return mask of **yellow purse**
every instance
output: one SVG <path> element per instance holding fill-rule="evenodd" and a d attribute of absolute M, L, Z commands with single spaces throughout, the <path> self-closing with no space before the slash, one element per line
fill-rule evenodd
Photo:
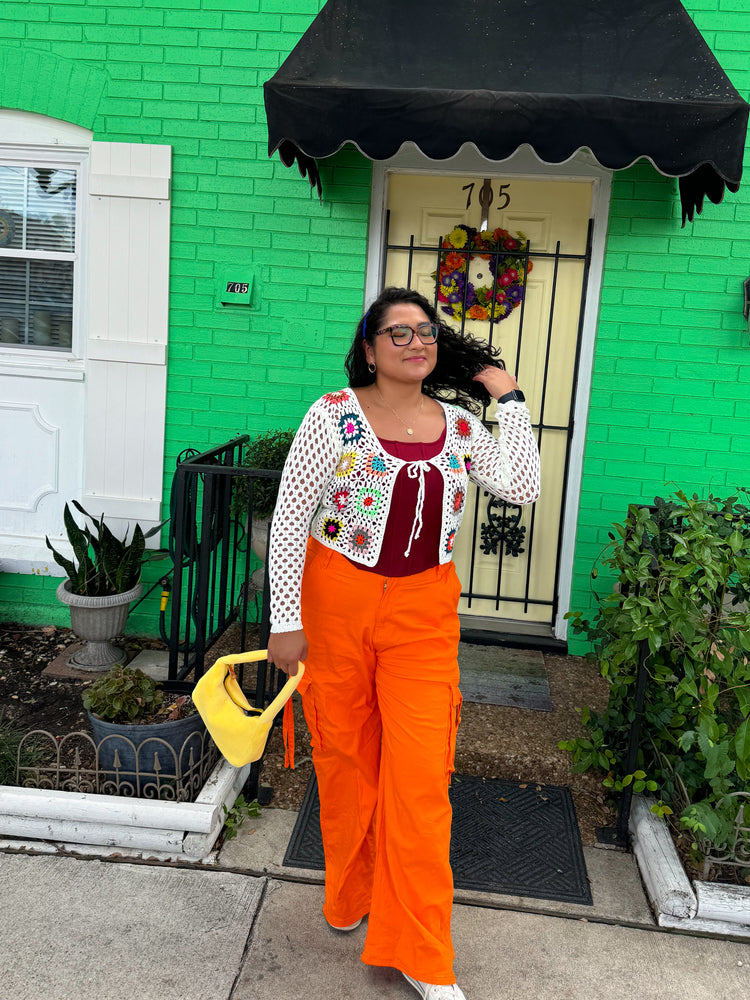
<path fill-rule="evenodd" d="M 259 760 L 263 753 L 274 718 L 289 700 L 304 674 L 304 665 L 300 660 L 298 673 L 289 679 L 276 697 L 265 710 L 252 707 L 244 696 L 234 673 L 233 664 L 258 661 L 267 658 L 267 649 L 220 657 L 196 684 L 192 694 L 193 701 L 218 749 L 230 764 L 237 767 Z"/>

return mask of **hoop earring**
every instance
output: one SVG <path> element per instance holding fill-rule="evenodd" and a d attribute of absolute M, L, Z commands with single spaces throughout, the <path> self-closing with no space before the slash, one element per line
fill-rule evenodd
<path fill-rule="evenodd" d="M 376 371 L 376 367 L 374 363 L 368 363 L 368 371 L 373 375 Z"/>

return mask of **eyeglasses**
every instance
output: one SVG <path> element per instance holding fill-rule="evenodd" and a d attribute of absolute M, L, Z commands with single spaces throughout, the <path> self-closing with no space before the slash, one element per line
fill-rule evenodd
<path fill-rule="evenodd" d="M 406 346 L 411 343 L 415 334 L 416 334 L 423 345 L 434 344 L 437 340 L 439 329 L 438 325 L 433 323 L 423 323 L 418 325 L 416 329 L 404 324 L 393 325 L 376 332 L 376 335 L 389 334 L 394 345 L 399 346 Z"/>

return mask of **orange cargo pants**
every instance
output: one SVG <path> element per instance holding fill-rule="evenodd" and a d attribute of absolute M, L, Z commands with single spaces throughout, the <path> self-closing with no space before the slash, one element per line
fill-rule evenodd
<path fill-rule="evenodd" d="M 458 686 L 458 603 L 460 585 L 452 562 L 408 577 L 386 577 L 359 569 L 344 557 L 311 539 L 302 584 L 302 617 L 309 644 L 306 674 L 301 686 L 319 788 L 321 825 L 326 865 L 324 914 L 330 925 L 347 926 L 369 913 L 363 962 L 373 965 L 394 967 L 417 979 L 436 984 L 455 983 L 450 925 L 454 889 L 449 854 L 452 815 L 448 795 L 461 702 Z"/>

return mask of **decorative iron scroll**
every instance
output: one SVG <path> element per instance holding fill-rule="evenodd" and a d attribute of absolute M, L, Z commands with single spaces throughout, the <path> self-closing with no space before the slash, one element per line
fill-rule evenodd
<path fill-rule="evenodd" d="M 148 750 L 144 751 L 142 767 L 136 746 L 123 736 L 108 737 L 98 746 L 87 732 L 77 732 L 58 737 L 44 730 L 34 730 L 25 734 L 18 748 L 17 781 L 20 786 L 56 790 L 104 794 L 183 802 L 194 802 L 219 758 L 218 749 L 207 734 L 190 734 L 178 754 L 165 741 L 154 739 L 149 740 L 153 762 L 149 768 Z M 136 757 L 136 770 L 123 769 L 120 762 L 119 750 L 115 749 L 113 762 L 105 768 L 99 758 L 101 748 L 110 739 L 130 747 Z M 160 766 L 158 754 L 153 753 L 153 743 L 161 746 L 160 752 L 173 755 L 174 768 Z M 34 764 L 21 767 L 22 750 L 33 748 L 39 760 Z"/>
<path fill-rule="evenodd" d="M 522 514 L 522 507 L 514 504 L 509 504 L 498 498 L 491 495 L 487 507 L 487 522 L 481 522 L 481 539 L 480 549 L 487 555 L 498 555 L 498 546 L 504 546 L 506 556 L 518 557 L 524 552 L 523 543 L 525 539 L 526 527 L 519 524 Z"/>
<path fill-rule="evenodd" d="M 702 879 L 709 880 L 713 866 L 725 866 L 735 868 L 750 868 L 750 791 L 737 791 L 726 794 L 715 802 L 714 808 L 719 816 L 730 810 L 734 813 L 734 822 L 730 825 L 725 825 L 722 834 L 713 838 L 704 836 L 697 830 L 692 833 L 700 852 L 704 856 Z M 661 767 L 670 772 L 675 784 L 670 799 L 674 812 L 678 817 L 692 803 L 683 779 L 668 760 L 657 751 L 657 757 Z"/>
<path fill-rule="evenodd" d="M 741 791 L 726 794 L 716 805 L 718 811 L 723 811 L 724 805 L 736 810 L 734 821 L 731 829 L 726 831 L 722 839 L 701 840 L 697 833 L 695 839 L 699 839 L 705 852 L 703 874 L 704 880 L 709 877 L 713 865 L 724 865 L 743 868 L 750 868 L 750 793 Z"/>

